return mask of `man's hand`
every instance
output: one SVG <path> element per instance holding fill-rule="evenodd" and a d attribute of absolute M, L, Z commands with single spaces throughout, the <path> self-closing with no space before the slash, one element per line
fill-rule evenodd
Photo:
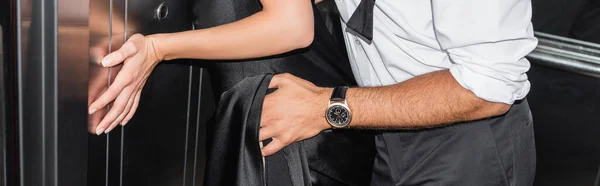
<path fill-rule="evenodd" d="M 126 124 L 133 116 L 137 108 L 142 90 L 147 78 L 161 59 L 160 55 L 155 49 L 153 39 L 139 34 L 136 34 L 131 37 L 120 49 L 106 56 L 102 61 L 103 67 L 112 67 L 123 63 L 123 67 L 117 75 L 114 81 L 106 91 L 92 103 L 89 106 L 89 115 L 105 107 L 112 102 L 114 102 L 110 110 L 97 126 L 95 130 L 95 134 L 108 133 L 119 124 Z"/>
<path fill-rule="evenodd" d="M 328 88 L 317 87 L 312 83 L 287 73 L 283 74 L 275 75 L 270 82 L 269 88 L 277 88 L 277 90 L 266 96 L 263 105 L 261 120 L 261 128 L 259 134 L 259 141 L 263 141 L 272 137 L 272 142 L 262 148 L 262 156 L 272 155 L 286 146 L 294 142 L 310 138 L 318 134 L 323 130 L 330 128 L 330 126 L 325 119 L 324 114 L 332 89 Z"/>

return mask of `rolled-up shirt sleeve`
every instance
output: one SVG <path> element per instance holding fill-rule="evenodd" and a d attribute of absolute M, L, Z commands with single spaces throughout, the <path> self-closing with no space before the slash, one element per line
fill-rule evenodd
<path fill-rule="evenodd" d="M 449 70 L 460 85 L 473 92 L 476 96 L 488 101 L 512 104 L 516 100 L 523 99 L 529 91 L 530 83 L 526 74 L 530 67 L 530 62 L 524 57 L 536 47 L 538 41 L 533 35 L 531 20 L 531 0 L 432 0 L 432 6 L 434 30 L 440 46 L 448 55 L 452 63 Z"/>

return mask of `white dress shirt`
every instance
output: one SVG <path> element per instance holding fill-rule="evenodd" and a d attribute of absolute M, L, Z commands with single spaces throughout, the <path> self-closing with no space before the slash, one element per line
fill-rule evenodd
<path fill-rule="evenodd" d="M 359 86 L 379 86 L 396 84 L 422 74 L 440 70 L 448 69 L 459 84 L 471 91 L 480 98 L 490 101 L 511 104 L 516 100 L 524 98 L 531 88 L 526 74 L 531 64 L 524 57 L 536 47 L 538 41 L 533 35 L 531 20 L 531 0 L 377 0 L 374 8 L 373 33 L 373 42 L 369 44 L 347 31 L 345 25 L 361 0 L 335 0 L 341 15 L 342 25 L 351 66 Z"/>

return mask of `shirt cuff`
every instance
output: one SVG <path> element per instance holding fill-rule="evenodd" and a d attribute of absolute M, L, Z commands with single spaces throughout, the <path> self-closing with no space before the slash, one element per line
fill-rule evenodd
<path fill-rule="evenodd" d="M 471 67 L 461 64 L 453 64 L 449 70 L 452 75 L 460 85 L 474 93 L 478 97 L 487 101 L 505 103 L 511 105 L 517 100 L 524 99 L 530 89 L 530 83 L 527 79 L 527 75 L 523 73 L 519 81 L 509 80 L 509 79 L 493 73 L 483 68 L 479 69 L 474 69 L 475 67 Z"/>

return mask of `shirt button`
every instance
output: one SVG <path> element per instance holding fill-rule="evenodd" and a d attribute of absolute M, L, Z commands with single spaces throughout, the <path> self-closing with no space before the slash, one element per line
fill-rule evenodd
<path fill-rule="evenodd" d="M 361 45 L 362 45 L 359 39 L 355 39 L 356 44 Z"/>

